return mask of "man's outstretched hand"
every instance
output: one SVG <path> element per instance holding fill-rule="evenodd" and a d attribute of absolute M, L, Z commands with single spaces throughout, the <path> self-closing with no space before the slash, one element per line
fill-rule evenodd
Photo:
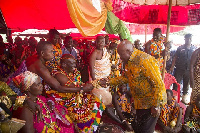
<path fill-rule="evenodd" d="M 83 87 L 83 91 L 85 92 L 89 92 L 93 90 L 94 87 L 93 86 L 91 83 L 86 83 Z"/>

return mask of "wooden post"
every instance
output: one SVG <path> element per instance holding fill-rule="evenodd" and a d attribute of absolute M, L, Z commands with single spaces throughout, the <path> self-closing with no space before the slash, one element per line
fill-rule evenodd
<path fill-rule="evenodd" d="M 172 0 L 169 0 L 169 4 L 168 13 L 167 26 L 166 38 L 166 42 L 168 42 L 169 38 L 170 26 L 171 12 L 172 4 Z M 163 67 L 162 76 L 163 81 L 164 80 L 165 74 L 165 70 L 167 57 L 165 54 L 164 59 Z"/>

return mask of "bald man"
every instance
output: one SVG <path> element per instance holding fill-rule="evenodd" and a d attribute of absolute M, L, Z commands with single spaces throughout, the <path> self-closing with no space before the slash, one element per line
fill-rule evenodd
<path fill-rule="evenodd" d="M 133 49 L 133 45 L 130 41 L 124 40 L 126 41 L 121 42 L 118 47 L 117 50 L 120 57 L 125 64 L 125 77 L 119 77 L 110 80 L 110 84 L 113 85 L 113 84 L 128 83 L 130 87 L 130 90 L 134 100 L 134 107 L 136 110 L 136 121 L 138 122 L 133 122 L 132 124 L 133 130 L 134 128 L 135 133 L 153 133 L 160 111 L 160 106 L 164 105 L 166 102 L 166 90 L 160 74 L 159 67 L 155 58 L 141 51 L 134 48 Z"/>

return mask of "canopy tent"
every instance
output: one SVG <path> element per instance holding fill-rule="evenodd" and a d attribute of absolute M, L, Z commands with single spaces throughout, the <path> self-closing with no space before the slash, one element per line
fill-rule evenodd
<path fill-rule="evenodd" d="M 7 28 L 6 27 L 10 28 L 14 31 L 23 31 L 27 29 L 46 29 L 48 30 L 52 28 L 59 29 L 63 29 L 74 28 L 76 27 L 74 23 L 73 23 L 69 13 L 67 5 L 66 0 L 58 0 L 60 1 L 52 0 L 49 1 L 45 0 L 41 1 L 37 0 L 28 1 L 20 0 L 4 0 L 0 1 L 0 8 L 2 12 L 3 15 L 1 24 L 5 25 L 4 26 L 3 29 Z M 142 31 L 137 29 L 143 29 L 144 26 L 142 26 L 138 27 L 138 25 L 130 24 L 127 25 L 132 34 L 145 34 Z M 115 13 L 116 11 L 116 6 L 118 6 L 117 3 L 113 3 L 114 11 Z M 171 31 L 178 31 L 182 29 L 182 26 L 181 28 L 177 28 L 173 27 L 174 30 Z M 122 8 L 124 7 L 120 5 Z M 4 23 L 4 19 L 5 17 L 5 21 Z M 152 30 L 148 30 L 149 32 Z M 147 26 L 150 27 L 152 26 Z M 148 28 L 151 29 L 153 28 Z"/>

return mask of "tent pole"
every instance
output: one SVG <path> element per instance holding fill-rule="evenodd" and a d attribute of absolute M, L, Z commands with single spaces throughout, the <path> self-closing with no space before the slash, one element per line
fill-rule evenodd
<path fill-rule="evenodd" d="M 166 40 L 167 43 L 169 39 L 170 26 L 171 12 L 172 4 L 172 0 L 169 0 L 169 4 L 168 13 L 167 26 Z M 167 57 L 165 54 L 164 59 L 163 67 L 162 76 L 163 81 L 164 80 L 165 74 L 165 70 Z"/>
<path fill-rule="evenodd" d="M 147 41 L 147 24 L 145 24 L 145 45 Z"/>

